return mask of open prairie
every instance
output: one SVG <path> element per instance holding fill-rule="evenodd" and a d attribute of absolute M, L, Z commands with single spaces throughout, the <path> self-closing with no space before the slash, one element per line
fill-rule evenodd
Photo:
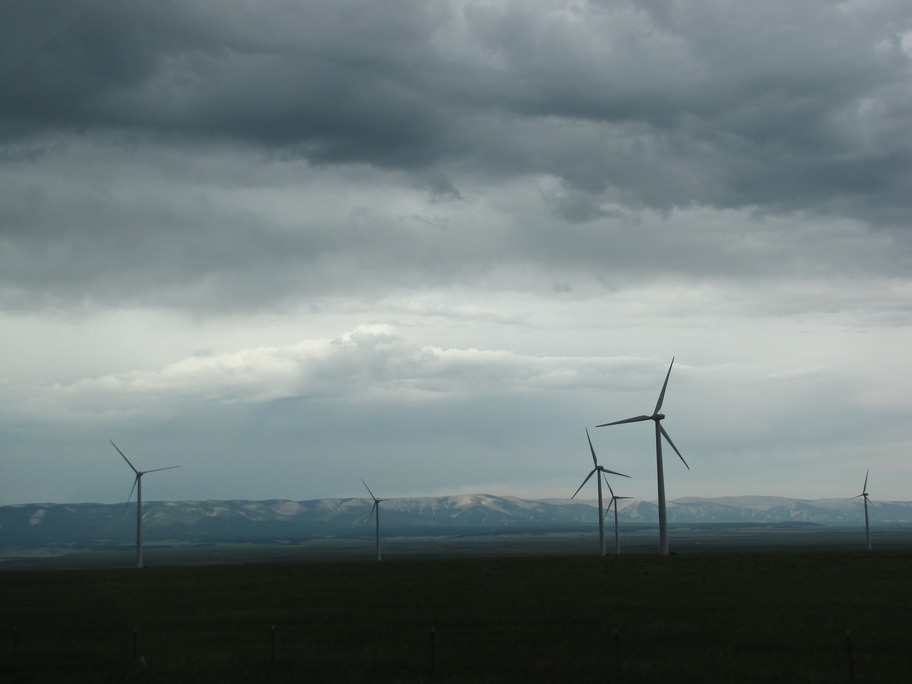
<path fill-rule="evenodd" d="M 912 550 L 796 550 L 683 552 L 667 557 L 641 553 L 603 557 L 578 554 L 479 556 L 473 555 L 388 557 L 381 562 L 353 559 L 168 566 L 137 569 L 94 569 L 3 572 L 0 593 L 3 604 L 0 682 L 116 681 L 252 681 L 643 682 L 897 682 L 912 672 L 909 626 L 912 614 Z"/>

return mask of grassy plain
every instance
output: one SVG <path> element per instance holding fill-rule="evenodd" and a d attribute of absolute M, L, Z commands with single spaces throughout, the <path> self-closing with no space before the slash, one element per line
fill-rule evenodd
<path fill-rule="evenodd" d="M 692 549 L 665 558 L 648 552 L 602 558 L 577 552 L 582 538 L 551 540 L 550 555 L 523 555 L 536 548 L 528 538 L 498 545 L 507 553 L 493 554 L 490 540 L 466 539 L 445 558 L 427 546 L 434 540 L 389 546 L 381 563 L 364 558 L 363 541 L 339 555 L 294 562 L 288 556 L 260 557 L 261 563 L 239 563 L 244 550 L 236 547 L 220 564 L 159 566 L 143 568 L 12 571 L 0 574 L 1 617 L 0 682 L 184 681 L 213 682 L 402 682 L 425 681 L 458 682 L 896 682 L 912 673 L 912 550 L 803 550 L 799 544 L 781 550 Z M 167 560 L 155 550 L 148 559 Z"/>

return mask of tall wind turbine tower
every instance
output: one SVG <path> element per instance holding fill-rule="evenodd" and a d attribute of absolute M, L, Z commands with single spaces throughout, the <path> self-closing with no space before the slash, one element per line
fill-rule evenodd
<path fill-rule="evenodd" d="M 662 452 L 662 441 L 663 437 L 674 450 L 687 468 L 690 468 L 660 422 L 665 418 L 664 414 L 660 413 L 662 406 L 671 370 L 674 362 L 674 357 L 670 365 L 655 408 L 652 415 L 643 415 L 599 425 L 596 427 L 602 427 L 628 423 L 653 420 L 655 427 L 657 475 L 659 525 L 661 553 L 666 556 L 669 552 L 667 530 L 667 525 L 664 474 Z"/>
<path fill-rule="evenodd" d="M 616 550 L 616 554 L 620 555 L 619 531 L 618 520 L 618 505 L 616 501 L 633 498 L 631 497 L 615 495 L 606 476 L 605 478 L 605 483 L 608 487 L 611 496 L 606 513 L 611 510 L 612 506 L 614 506 L 614 520 L 615 530 Z"/>
<path fill-rule="evenodd" d="M 137 568 L 143 568 L 142 547 L 142 477 L 146 474 L 181 467 L 175 466 L 144 471 L 138 471 L 120 449 L 109 439 L 112 445 L 123 458 L 134 472 L 135 476 L 133 487 L 128 498 L 127 504 L 132 497 L 133 489 L 137 490 L 137 510 L 136 533 L 136 558 Z"/>
<path fill-rule="evenodd" d="M 867 483 L 869 471 L 866 472 L 862 493 L 852 498 L 863 498 L 864 508 L 865 529 L 866 535 L 867 549 L 871 551 L 871 542 L 869 528 Z"/>
<path fill-rule="evenodd" d="M 607 469 L 599 465 L 597 459 L 587 428 L 586 429 L 587 439 L 594 464 L 594 468 L 589 473 L 580 486 L 570 499 L 574 499 L 576 495 L 589 480 L 593 474 L 597 474 L 599 518 L 599 534 L 600 554 L 604 556 L 606 552 L 604 529 L 603 498 L 602 492 L 601 479 L 606 472 L 624 477 L 630 476 L 613 471 Z"/>
<path fill-rule="evenodd" d="M 379 504 L 386 499 L 380 499 L 376 498 L 362 477 L 362 482 L 372 498 L 374 502 L 371 512 L 367 520 L 376 512 L 376 548 L 377 560 L 381 561 L 380 520 L 380 508 Z"/>

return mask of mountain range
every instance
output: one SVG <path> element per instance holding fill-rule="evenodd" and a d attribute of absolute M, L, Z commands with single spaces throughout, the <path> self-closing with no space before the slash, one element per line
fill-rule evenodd
<path fill-rule="evenodd" d="M 145 540 L 210 543 L 370 537 L 375 532 L 368 520 L 373 502 L 363 497 L 309 500 L 143 502 L 143 533 Z M 572 531 L 586 528 L 597 520 L 596 501 L 556 499 L 534 500 L 481 494 L 385 500 L 380 506 L 384 536 L 442 536 L 475 533 L 522 533 Z M 0 506 L 0 552 L 62 544 L 98 547 L 121 545 L 135 540 L 135 504 L 27 504 Z M 834 499 L 806 500 L 760 496 L 709 498 L 683 498 L 668 502 L 668 521 L 673 524 L 771 524 L 794 523 L 825 525 L 863 525 L 863 507 L 859 500 Z M 873 524 L 912 524 L 912 502 L 878 502 L 868 510 Z M 653 523 L 658 519 L 655 503 L 631 499 L 620 503 L 619 516 L 620 524 Z"/>

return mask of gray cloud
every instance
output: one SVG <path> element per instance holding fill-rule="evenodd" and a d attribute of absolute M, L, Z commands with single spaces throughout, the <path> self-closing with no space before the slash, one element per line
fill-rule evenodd
<path fill-rule="evenodd" d="M 78 480 L 78 467 L 110 435 L 192 453 L 211 471 L 222 458 L 245 476 L 218 476 L 239 497 L 247 482 L 265 497 L 277 484 L 252 465 L 269 443 L 278 467 L 292 469 L 306 442 L 314 495 L 343 492 L 353 463 L 410 472 L 410 490 L 516 482 L 539 493 L 564 476 L 563 455 L 587 423 L 628 412 L 628 399 L 650 405 L 668 357 L 679 355 L 676 435 L 719 477 L 687 486 L 730 495 L 744 483 L 736 464 L 763 480 L 770 459 L 781 468 L 799 460 L 828 493 L 863 459 L 889 473 L 896 492 L 909 477 L 896 455 L 907 451 L 905 392 L 909 322 L 912 15 L 905 2 L 572 2 L 525 1 L 212 3 L 208 2 L 43 1 L 0 4 L 0 381 L 6 445 L 18 461 L 6 492 L 27 491 L 52 462 Z M 647 438 L 634 431 L 601 443 L 623 458 L 643 450 Z M 839 467 L 816 479 L 830 453 Z M 61 499 L 78 496 L 61 484 Z"/>
<path fill-rule="evenodd" d="M 54 18 L 38 30 L 32 10 L 6 9 L 6 34 L 35 36 L 26 50 L 20 37 L 8 44 L 0 125 L 8 138 L 27 138 L 48 130 L 82 132 L 113 130 L 260 145 L 278 154 L 299 155 L 316 163 L 361 163 L 422 173 L 456 160 L 472 173 L 552 174 L 577 189 L 611 197 L 626 204 L 664 209 L 695 204 L 728 207 L 756 206 L 774 211 L 802 209 L 846 212 L 870 222 L 905 225 L 908 219 L 909 139 L 910 16 L 902 3 L 881 3 L 875 8 L 827 3 L 769 4 L 749 8 L 730 3 L 605 3 L 561 9 L 547 3 L 453 3 L 429 8 L 423 3 L 288 4 L 257 11 L 236 2 L 214 10 L 203 3 L 92 3 L 78 12 L 67 4 L 47 3 L 40 10 Z"/>

